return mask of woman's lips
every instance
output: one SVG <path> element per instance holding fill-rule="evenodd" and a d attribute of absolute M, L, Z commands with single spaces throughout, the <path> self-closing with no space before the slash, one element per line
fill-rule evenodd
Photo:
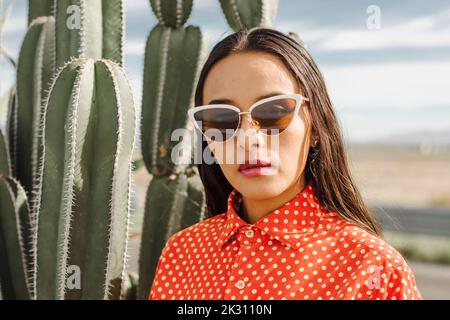
<path fill-rule="evenodd" d="M 248 161 L 245 163 L 240 165 L 238 169 L 240 173 L 247 177 L 251 177 L 270 174 L 272 168 L 271 163 L 260 160 L 253 160 L 252 162 Z"/>

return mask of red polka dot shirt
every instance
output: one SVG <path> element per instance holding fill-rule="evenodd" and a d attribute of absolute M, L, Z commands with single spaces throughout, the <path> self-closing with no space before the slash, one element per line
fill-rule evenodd
<path fill-rule="evenodd" d="M 149 299 L 166 299 L 251 300 L 316 299 L 422 299 L 411 270 L 401 255 L 392 247 L 381 239 L 345 220 L 336 213 L 323 210 L 316 198 L 311 184 L 307 184 L 295 197 L 253 224 L 249 224 L 238 215 L 238 208 L 242 203 L 240 193 L 235 189 L 229 194 L 227 211 L 204 220 L 178 232 L 171 236 L 162 251 L 150 293 Z"/>

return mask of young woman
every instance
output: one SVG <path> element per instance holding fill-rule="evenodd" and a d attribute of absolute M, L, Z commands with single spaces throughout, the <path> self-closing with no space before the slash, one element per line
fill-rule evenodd
<path fill-rule="evenodd" d="M 213 49 L 201 72 L 195 94 L 195 107 L 188 112 L 202 138 L 202 154 L 211 153 L 216 161 L 211 164 L 203 162 L 197 166 L 205 188 L 209 214 L 208 218 L 173 235 L 164 247 L 148 299 L 421 299 L 413 274 L 401 255 L 381 238 L 380 228 L 365 205 L 349 171 L 341 132 L 322 75 L 307 50 L 290 37 L 273 29 L 256 28 L 251 30 L 237 32 L 220 41 Z"/>

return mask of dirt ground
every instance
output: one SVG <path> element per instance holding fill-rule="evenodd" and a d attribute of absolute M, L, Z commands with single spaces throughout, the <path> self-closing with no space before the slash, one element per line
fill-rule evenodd
<path fill-rule="evenodd" d="M 376 146 L 355 146 L 349 148 L 349 162 L 356 182 L 364 198 L 369 203 L 408 207 L 413 206 L 443 206 L 450 207 L 450 152 L 434 153 L 429 153 L 419 148 Z"/>

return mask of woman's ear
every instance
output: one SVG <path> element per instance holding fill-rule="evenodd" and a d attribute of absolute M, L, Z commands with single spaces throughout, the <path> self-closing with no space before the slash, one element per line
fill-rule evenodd
<path fill-rule="evenodd" d="M 312 119 L 309 105 L 310 104 L 305 101 L 300 109 L 301 111 L 301 116 L 302 120 L 306 123 L 309 128 L 310 136 L 310 147 L 314 147 L 317 146 L 318 142 L 318 138 L 314 132 L 313 133 L 312 123 Z"/>
<path fill-rule="evenodd" d="M 319 141 L 319 139 L 317 135 L 314 131 L 312 127 L 311 127 L 310 142 L 310 147 L 314 148 L 315 147 L 318 145 Z M 310 125 L 312 126 L 312 124 Z"/>

